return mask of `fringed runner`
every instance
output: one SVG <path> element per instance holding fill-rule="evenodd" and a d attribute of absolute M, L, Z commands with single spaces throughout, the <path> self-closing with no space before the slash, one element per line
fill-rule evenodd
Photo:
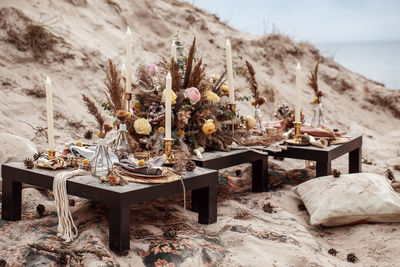
<path fill-rule="evenodd" d="M 87 174 L 87 171 L 83 170 L 75 170 L 68 172 L 63 172 L 56 175 L 53 182 L 53 192 L 58 215 L 58 222 L 57 235 L 63 239 L 67 242 L 71 242 L 77 237 L 78 233 L 77 227 L 75 225 L 71 213 L 69 209 L 69 204 L 66 185 L 66 181 L 74 176 L 78 176 Z"/>

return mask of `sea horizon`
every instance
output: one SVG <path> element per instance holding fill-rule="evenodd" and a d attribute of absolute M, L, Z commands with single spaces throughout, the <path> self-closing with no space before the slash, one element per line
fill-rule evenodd
<path fill-rule="evenodd" d="M 340 64 L 352 71 L 362 75 L 371 80 L 384 84 L 387 89 L 400 90 L 400 75 L 398 74 L 400 67 L 400 40 L 394 40 L 390 41 L 344 41 L 316 43 L 312 44 L 319 49 L 323 56 L 331 58 Z"/>

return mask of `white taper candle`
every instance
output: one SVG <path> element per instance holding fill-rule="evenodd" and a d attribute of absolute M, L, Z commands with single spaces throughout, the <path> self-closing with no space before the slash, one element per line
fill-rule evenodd
<path fill-rule="evenodd" d="M 121 84 L 124 89 L 126 89 L 126 74 L 127 70 L 126 69 L 126 65 L 124 64 L 122 64 L 121 71 Z"/>
<path fill-rule="evenodd" d="M 234 104 L 235 102 L 234 92 L 233 77 L 232 60 L 231 45 L 229 39 L 227 39 L 226 44 L 226 59 L 227 75 L 229 91 L 229 103 Z"/>
<path fill-rule="evenodd" d="M 302 79 L 301 75 L 302 76 L 300 63 L 298 63 L 296 67 L 296 97 L 295 116 L 295 122 L 300 123 L 301 121 L 301 115 L 300 117 L 301 111 L 301 97 L 302 91 L 301 87 Z"/>
<path fill-rule="evenodd" d="M 129 27 L 127 28 L 126 37 L 126 92 L 128 93 L 132 93 L 131 81 L 132 77 L 132 33 Z"/>
<path fill-rule="evenodd" d="M 172 80 L 171 75 L 172 74 L 168 73 L 166 79 L 166 87 L 165 91 L 166 95 L 165 100 L 165 138 L 167 139 L 171 139 L 171 96 L 172 88 L 171 90 L 172 84 Z"/>
<path fill-rule="evenodd" d="M 51 152 L 55 150 L 54 137 L 54 129 L 53 114 L 53 110 L 52 89 L 52 85 L 49 77 L 47 77 L 45 85 L 46 91 L 46 95 L 47 119 L 47 123 L 48 131 L 47 129 L 48 141 L 48 148 Z"/>
<path fill-rule="evenodd" d="M 177 47 L 174 40 L 173 39 L 171 46 L 171 57 L 174 58 L 175 62 L 177 61 Z"/>

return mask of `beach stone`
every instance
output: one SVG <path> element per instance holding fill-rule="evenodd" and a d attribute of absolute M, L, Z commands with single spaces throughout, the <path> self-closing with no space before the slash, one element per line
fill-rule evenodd
<path fill-rule="evenodd" d="M 0 165 L 8 162 L 17 161 L 23 161 L 24 159 L 29 157 L 32 158 L 32 155 L 38 151 L 35 144 L 29 140 L 25 138 L 15 135 L 7 133 L 0 133 L 0 142 L 1 146 L 0 153 Z M 1 171 L 0 167 L 0 191 L 2 187 Z"/>

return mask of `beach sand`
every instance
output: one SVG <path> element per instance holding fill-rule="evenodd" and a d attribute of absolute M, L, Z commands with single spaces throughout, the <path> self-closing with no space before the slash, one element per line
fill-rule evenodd
<path fill-rule="evenodd" d="M 215 16 L 185 3 L 173 0 L 103 1 L 88 0 L 42 1 L 17 0 L 0 3 L 0 82 L 1 86 L 0 127 L 2 133 L 9 133 L 24 137 L 34 142 L 40 151 L 46 149 L 46 109 L 44 93 L 44 82 L 47 75 L 53 81 L 56 143 L 61 150 L 67 142 L 82 140 L 86 129 L 96 130 L 96 123 L 88 113 L 81 99 L 81 92 L 104 100 L 104 84 L 106 64 L 109 57 L 120 68 L 125 56 L 125 32 L 128 25 L 133 32 L 133 70 L 140 64 L 156 63 L 162 57 L 168 57 L 172 38 L 178 29 L 186 50 L 196 36 L 199 53 L 207 65 L 208 74 L 221 74 L 225 67 L 225 42 L 228 37 L 232 44 L 233 64 L 236 72 L 235 87 L 238 96 L 248 96 L 250 92 L 243 72 L 246 59 L 254 65 L 258 82 L 268 102 L 263 108 L 264 120 L 272 119 L 275 105 L 284 102 L 294 105 L 295 66 L 299 61 L 305 74 L 314 68 L 317 61 L 321 60 L 319 82 L 326 119 L 329 126 L 353 133 L 363 133 L 363 171 L 383 174 L 389 167 L 400 178 L 400 91 L 392 91 L 369 79 L 348 70 L 328 58 L 323 58 L 317 49 L 307 43 L 296 43 L 286 36 L 276 34 L 257 36 L 230 28 Z M 347 266 L 346 253 L 354 252 L 359 259 L 358 266 L 395 266 L 398 261 L 396 248 L 400 245 L 397 230 L 400 224 L 369 224 L 332 228 L 316 228 L 309 225 L 307 213 L 297 209 L 298 202 L 289 188 L 280 191 L 257 194 L 245 194 L 233 199 L 227 199 L 219 203 L 218 223 L 208 226 L 198 226 L 194 213 L 183 214 L 176 204 L 170 204 L 168 210 L 192 231 L 178 231 L 179 240 L 186 239 L 193 243 L 184 246 L 185 256 L 181 266 L 203 265 L 207 264 L 207 253 L 214 253 L 209 259 L 219 259 L 214 265 L 223 266 Z M 51 198 L 46 198 L 35 189 L 24 189 L 25 217 L 30 222 L 8 223 L 0 220 L 0 231 L 14 233 L 2 237 L 5 241 L 0 257 L 18 261 L 27 260 L 10 257 L 10 249 L 14 246 L 33 257 L 39 257 L 32 251 L 26 249 L 26 241 L 53 240 L 56 218 L 52 216 L 40 219 L 36 218 L 34 208 L 37 203 L 43 203 L 54 212 Z M 85 200 L 78 200 L 73 214 L 86 224 L 80 228 L 80 237 L 74 244 L 89 244 L 107 249 L 107 225 L 104 217 L 97 223 L 96 219 L 104 208 L 91 208 L 86 205 L 78 205 Z M 20 42 L 26 26 L 33 23 L 44 25 L 47 30 L 59 38 L 53 49 L 36 59 L 30 48 Z M 143 228 L 152 233 L 150 238 L 160 240 L 160 229 L 173 222 L 167 220 L 160 226 L 147 212 L 161 204 L 155 202 L 132 207 L 140 212 L 137 218 L 133 215 L 132 234 Z M 140 253 L 148 251 L 152 243 L 144 238 L 139 243 L 132 237 L 130 253 L 126 256 L 113 255 L 113 262 L 122 266 L 140 266 L 146 264 L 145 257 Z M 313 91 L 304 84 L 303 91 L 303 110 L 307 122 L 311 120 Z M 278 163 L 286 169 L 304 168 L 304 161 L 286 160 Z M 249 100 L 237 103 L 242 116 L 254 115 Z M 334 161 L 332 167 L 347 173 L 347 155 Z M 277 207 L 277 213 L 267 214 L 259 208 L 267 200 Z M 247 220 L 233 219 L 238 208 L 251 214 Z M 271 241 L 272 237 L 264 238 L 269 232 L 286 237 L 279 241 Z M 49 227 L 38 233 L 29 230 L 38 228 L 45 221 Z M 99 266 L 95 258 L 89 257 L 85 265 Z M 340 253 L 335 257 L 328 255 L 327 250 L 332 247 Z M 31 198 L 26 200 L 28 192 Z"/>

